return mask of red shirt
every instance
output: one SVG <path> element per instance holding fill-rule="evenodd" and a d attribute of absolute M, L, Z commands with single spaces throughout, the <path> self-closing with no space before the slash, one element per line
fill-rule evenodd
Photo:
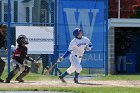
<path fill-rule="evenodd" d="M 18 45 L 18 46 L 15 50 L 13 54 L 12 60 L 13 59 L 14 59 L 18 62 L 22 64 L 23 64 L 24 61 L 27 56 L 27 51 L 29 49 L 25 46 Z"/>

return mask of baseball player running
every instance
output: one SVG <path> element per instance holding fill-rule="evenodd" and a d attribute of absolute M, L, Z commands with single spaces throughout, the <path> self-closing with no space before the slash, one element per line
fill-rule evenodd
<path fill-rule="evenodd" d="M 84 36 L 82 36 L 82 30 L 79 28 L 75 28 L 75 31 L 74 29 L 73 34 L 75 37 L 70 43 L 68 49 L 64 54 L 64 55 L 59 58 L 58 57 L 58 62 L 60 62 L 65 58 L 68 56 L 69 56 L 69 58 L 71 65 L 63 74 L 59 76 L 59 77 L 62 82 L 66 82 L 64 79 L 64 77 L 74 72 L 75 72 L 74 83 L 78 83 L 78 77 L 81 71 L 82 71 L 82 67 L 80 63 L 81 63 L 82 57 L 85 51 L 88 51 L 92 49 L 92 44 L 88 38 Z"/>

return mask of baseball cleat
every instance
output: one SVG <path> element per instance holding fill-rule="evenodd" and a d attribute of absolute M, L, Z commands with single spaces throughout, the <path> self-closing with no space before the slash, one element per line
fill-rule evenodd
<path fill-rule="evenodd" d="M 0 78 L 0 82 L 4 82 L 4 80 Z"/>
<path fill-rule="evenodd" d="M 24 80 L 17 77 L 16 80 L 16 81 L 23 82 L 24 82 Z"/>
<path fill-rule="evenodd" d="M 62 77 L 63 76 L 59 76 L 59 78 L 63 83 L 67 83 L 66 82 L 63 77 L 62 79 Z"/>
<path fill-rule="evenodd" d="M 10 80 L 6 80 L 5 83 L 10 83 Z"/>

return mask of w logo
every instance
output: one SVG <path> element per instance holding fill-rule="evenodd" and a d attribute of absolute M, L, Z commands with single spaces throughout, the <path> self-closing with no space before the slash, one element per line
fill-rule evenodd
<path fill-rule="evenodd" d="M 90 40 L 92 37 L 92 31 L 93 31 L 96 18 L 96 16 L 99 11 L 99 9 L 80 9 L 68 8 L 64 8 L 64 11 L 66 15 L 65 18 L 66 16 L 65 20 L 66 18 L 68 25 L 68 29 L 70 33 L 70 37 L 72 40 L 73 36 L 73 33 L 72 33 L 75 28 L 78 27 L 82 28 L 84 36 L 87 36 Z"/>

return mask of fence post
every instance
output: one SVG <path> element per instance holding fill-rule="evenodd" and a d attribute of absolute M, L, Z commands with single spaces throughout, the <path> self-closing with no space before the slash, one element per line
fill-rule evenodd
<path fill-rule="evenodd" d="M 11 48 L 11 44 L 10 39 L 11 41 L 10 36 L 10 30 L 11 16 L 11 9 L 10 0 L 8 0 L 8 73 L 10 73 L 10 54 Z"/>

